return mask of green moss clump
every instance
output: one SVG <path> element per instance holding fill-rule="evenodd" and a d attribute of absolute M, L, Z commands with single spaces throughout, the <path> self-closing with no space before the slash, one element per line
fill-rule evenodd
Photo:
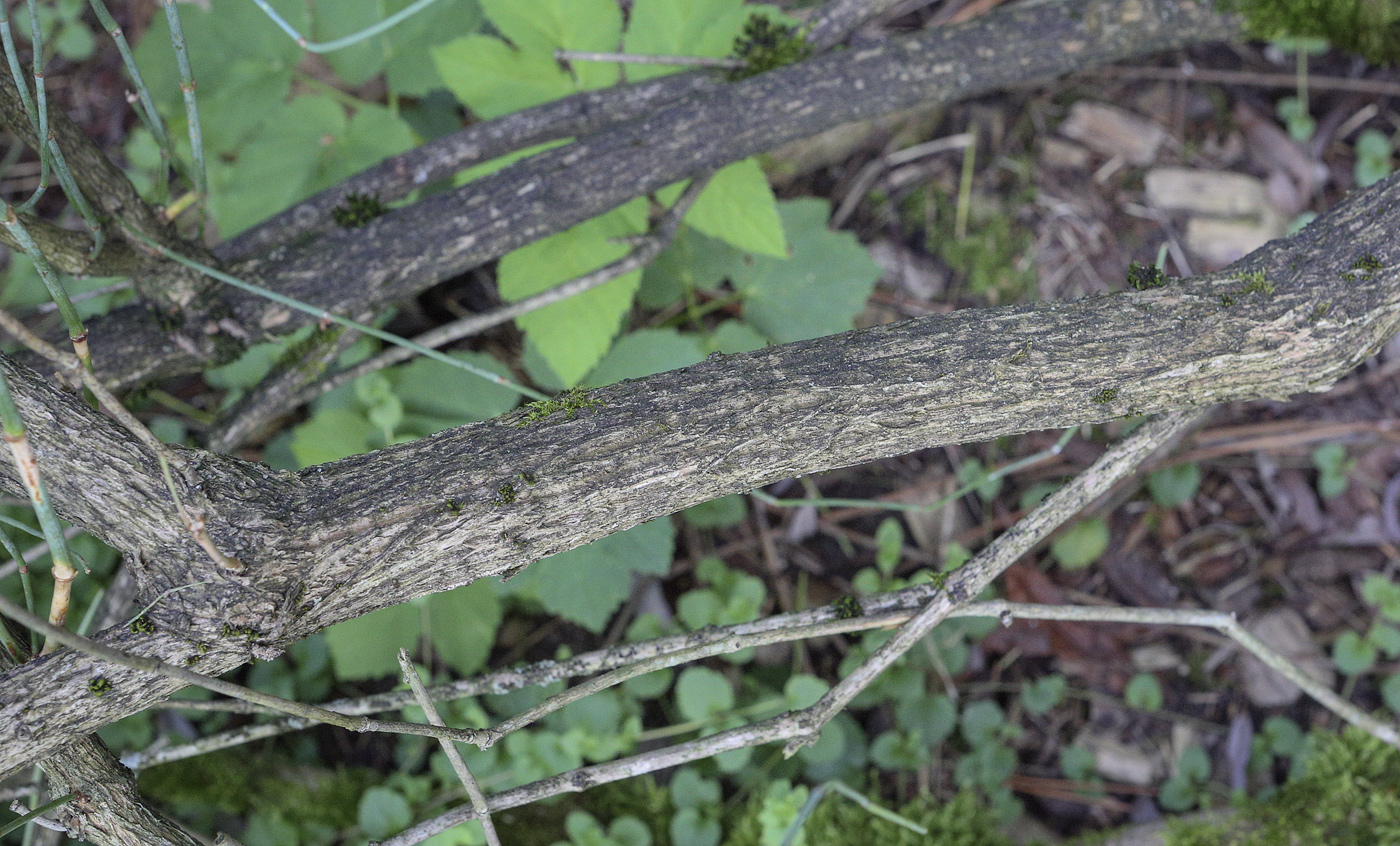
<path fill-rule="evenodd" d="M 1368 280 L 1374 276 L 1374 272 L 1383 268 L 1383 264 L 1373 253 L 1367 252 L 1353 262 L 1349 269 L 1353 271 L 1357 271 L 1358 278 Z"/>
<path fill-rule="evenodd" d="M 157 626 L 150 618 L 143 614 L 130 623 L 129 629 L 132 633 L 151 634 L 157 632 Z"/>
<path fill-rule="evenodd" d="M 853 619 L 862 616 L 863 611 L 859 602 L 855 597 L 848 595 L 844 595 L 833 601 L 832 605 L 838 619 Z"/>
<path fill-rule="evenodd" d="M 517 500 L 517 490 L 511 482 L 505 482 L 498 489 L 496 497 L 492 500 L 493 506 L 502 507 L 515 503 Z"/>
<path fill-rule="evenodd" d="M 736 38 L 731 56 L 744 62 L 744 67 L 729 70 L 728 77 L 732 82 L 757 75 L 779 67 L 803 60 L 811 55 L 812 47 L 797 28 L 787 26 L 773 21 L 764 14 L 755 13 L 748 18 L 740 34 Z"/>
<path fill-rule="evenodd" d="M 1400 751 L 1351 726 L 1340 734 L 1320 732 L 1312 736 L 1315 747 L 1302 776 L 1281 788 L 1270 801 L 1251 804 L 1242 810 L 1239 821 L 1226 827 L 1201 823 L 1172 825 L 1165 846 L 1345 846 L 1400 842 Z"/>
<path fill-rule="evenodd" d="M 1097 392 L 1091 397 L 1092 401 L 1098 404 L 1107 404 L 1116 398 L 1120 392 L 1115 388 L 1106 388 Z"/>
<path fill-rule="evenodd" d="M 516 428 L 523 428 L 533 423 L 541 421 L 558 412 L 564 412 L 567 419 L 573 419 L 579 410 L 603 407 L 604 403 L 587 395 L 584 391 L 574 388 L 552 398 L 528 403 L 524 417 L 516 424 Z"/>
<path fill-rule="evenodd" d="M 95 677 L 88 682 L 88 691 L 94 696 L 100 698 L 113 689 L 113 685 L 111 681 L 104 677 Z"/>
<path fill-rule="evenodd" d="M 377 195 L 354 192 L 349 192 L 341 204 L 332 209 L 332 216 L 336 224 L 345 228 L 357 228 L 365 225 L 374 219 L 384 214 L 389 210 L 380 201 Z"/>
<path fill-rule="evenodd" d="M 1266 278 L 1264 271 L 1258 270 L 1243 275 L 1246 282 L 1240 293 L 1261 293 L 1267 295 L 1272 295 L 1275 290 L 1274 283 Z"/>
<path fill-rule="evenodd" d="M 1248 32 L 1255 37 L 1267 40 L 1287 36 L 1307 36 L 1324 38 L 1341 48 L 1358 53 L 1374 63 L 1385 63 L 1400 60 L 1400 3 L 1395 0 L 1226 0 L 1221 4 L 1225 11 L 1237 11 L 1245 17 Z"/>
<path fill-rule="evenodd" d="M 1127 281 L 1134 290 L 1145 290 L 1165 286 L 1169 279 L 1156 264 L 1146 264 L 1136 261 L 1131 261 L 1128 272 Z"/>

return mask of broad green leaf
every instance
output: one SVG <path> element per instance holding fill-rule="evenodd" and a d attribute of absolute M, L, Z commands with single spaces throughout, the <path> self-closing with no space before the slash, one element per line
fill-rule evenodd
<path fill-rule="evenodd" d="M 538 601 L 549 611 L 575 622 L 596 633 L 601 633 L 609 618 L 630 594 L 632 573 L 663 575 L 668 571 L 672 556 L 674 530 L 670 521 L 663 518 L 611 535 L 579 548 L 560 553 L 532 564 L 518 575 L 500 585 L 505 592 Z"/>
<path fill-rule="evenodd" d="M 337 680 L 349 681 L 377 678 L 388 675 L 397 675 L 400 671 L 397 655 L 399 648 L 413 650 L 417 645 L 420 633 L 420 608 L 411 604 L 400 604 L 331 626 L 324 631 Z"/>
<path fill-rule="evenodd" d="M 209 151 L 229 152 L 247 133 L 268 118 L 287 96 L 292 72 L 303 51 L 252 3 L 215 3 L 205 10 L 196 4 L 179 4 L 178 8 L 198 94 L 204 142 Z M 164 13 L 155 15 L 134 51 L 138 66 L 160 110 L 173 121 L 171 133 L 184 134 L 184 110 L 177 66 Z M 271 0 L 271 5 L 302 32 L 309 24 L 307 5 L 299 0 Z"/>
<path fill-rule="evenodd" d="M 719 820 L 711 816 L 706 816 L 700 807 L 687 806 L 679 809 L 669 824 L 669 830 L 673 846 L 717 846 L 721 840 L 722 834 Z"/>
<path fill-rule="evenodd" d="M 497 385 L 473 374 L 432 359 L 419 358 L 412 362 L 387 372 L 395 393 L 403 403 L 408 416 L 404 423 L 418 434 L 425 435 L 470 422 L 485 420 L 499 415 L 515 407 L 520 399 L 514 390 Z M 450 352 L 451 356 L 504 377 L 510 377 L 509 369 L 489 354 L 475 352 Z"/>
<path fill-rule="evenodd" d="M 918 734 L 923 743 L 931 747 L 939 745 L 950 735 L 957 724 L 957 708 L 947 696 L 938 695 L 904 701 L 897 704 L 895 708 L 895 721 L 905 731 Z"/>
<path fill-rule="evenodd" d="M 767 340 L 749 325 L 737 320 L 727 320 L 720 324 L 706 340 L 706 345 L 709 351 L 722 353 L 727 355 L 742 352 L 746 352 L 764 348 L 767 344 Z"/>
<path fill-rule="evenodd" d="M 756 255 L 747 270 L 735 276 L 734 283 L 744 296 L 744 319 L 777 344 L 835 334 L 852 328 L 881 273 L 854 236 L 846 232 L 831 232 L 826 227 L 830 207 L 826 201 L 809 198 L 779 204 L 779 211 L 788 239 L 792 258 L 785 260 Z"/>
<path fill-rule="evenodd" d="M 749 158 L 732 164 L 716 172 L 684 218 L 685 223 L 710 236 L 724 241 L 742 251 L 787 259 L 788 253 L 783 227 L 775 198 L 765 176 L 755 159 Z M 668 206 L 675 202 L 683 187 L 678 184 L 658 191 L 658 198 Z"/>
<path fill-rule="evenodd" d="M 311 41 L 326 42 L 352 35 L 383 20 L 390 12 L 386 0 L 338 0 L 333 4 L 309 4 L 313 12 L 314 22 L 309 35 Z M 376 36 L 324 54 L 324 58 L 343 81 L 352 86 L 358 86 L 368 81 L 382 70 L 387 57 L 383 37 Z"/>
<path fill-rule="evenodd" d="M 346 124 L 343 106 L 328 97 L 314 95 L 299 98 L 274 110 L 264 130 L 242 148 L 238 160 L 228 173 L 226 183 L 214 183 L 211 201 L 224 236 L 234 234 L 290 205 L 310 192 L 322 155 L 329 143 L 344 131 Z"/>
<path fill-rule="evenodd" d="M 385 33 L 386 49 L 385 74 L 389 89 L 400 96 L 421 97 L 443 85 L 429 48 L 447 41 L 476 32 L 484 19 L 476 0 L 439 0 L 430 7 L 414 15 Z M 396 9 L 406 7 L 413 0 L 393 0 L 390 5 Z"/>
<path fill-rule="evenodd" d="M 902 525 L 897 518 L 890 517 L 883 520 L 877 528 L 874 539 L 877 547 L 876 565 L 882 574 L 889 576 L 899 564 L 903 553 L 903 546 L 905 538 Z"/>
<path fill-rule="evenodd" d="M 1356 675 L 1369 671 L 1378 658 L 1376 646 L 1353 631 L 1347 630 L 1342 633 L 1333 644 L 1333 659 L 1339 670 L 1348 675 Z"/>
<path fill-rule="evenodd" d="M 1191 500 L 1195 495 L 1201 483 L 1201 473 L 1198 465 L 1193 462 L 1188 462 L 1171 466 L 1150 474 L 1148 478 L 1148 487 L 1154 501 L 1163 508 L 1174 508 Z"/>
<path fill-rule="evenodd" d="M 1067 689 L 1067 682 L 1064 676 L 1057 673 L 1048 675 L 1023 687 L 1021 693 L 1022 703 L 1026 710 L 1034 714 L 1044 714 L 1053 708 L 1061 702 Z"/>
<path fill-rule="evenodd" d="M 569 387 L 576 385 L 604 357 L 630 308 L 641 274 L 634 271 L 583 293 L 518 318 L 516 322 L 555 374 Z M 503 299 L 514 302 L 615 261 L 626 253 L 628 248 L 612 239 L 640 233 L 645 223 L 645 200 L 636 200 L 623 207 L 505 255 L 498 264 L 498 286 Z"/>
<path fill-rule="evenodd" d="M 1400 585 L 1384 575 L 1377 573 L 1367 574 L 1363 581 L 1361 592 L 1362 597 L 1367 603 L 1377 607 L 1381 614 L 1386 618 L 1393 621 L 1400 622 Z"/>
<path fill-rule="evenodd" d="M 287 820 L 278 810 L 259 810 L 250 815 L 247 827 L 241 835 L 243 842 L 251 846 L 298 846 L 299 840 L 297 827 Z"/>
<path fill-rule="evenodd" d="M 553 56 L 555 49 L 603 51 L 615 49 L 621 37 L 621 10 L 613 0 L 482 0 L 481 7 L 489 21 L 511 43 L 484 36 L 468 36 L 431 49 L 440 76 L 454 95 L 483 119 L 498 116 L 580 91 L 610 86 L 620 78 L 617 64 L 579 61 L 567 72 Z"/>
<path fill-rule="evenodd" d="M 1099 517 L 1091 517 L 1078 522 L 1059 534 L 1051 544 L 1051 554 L 1061 566 L 1071 569 L 1083 569 L 1099 559 L 1107 549 L 1110 537 L 1108 525 L 1104 519 Z"/>
<path fill-rule="evenodd" d="M 405 829 L 412 821 L 412 810 L 407 800 L 397 791 L 382 787 L 371 787 L 361 797 L 358 810 L 358 821 L 363 833 L 373 840 L 379 840 Z"/>
<path fill-rule="evenodd" d="M 696 335 L 682 335 L 676 329 L 643 329 L 628 333 L 619 339 L 582 383 L 588 386 L 602 386 L 630 378 L 638 378 L 694 364 L 704 359 L 706 355 Z"/>
<path fill-rule="evenodd" d="M 1006 724 L 1005 713 L 997 703 L 984 700 L 970 704 L 965 708 L 961 718 L 961 731 L 964 738 L 970 745 L 978 746 L 993 740 Z"/>
<path fill-rule="evenodd" d="M 732 494 L 693 506 L 681 512 L 684 519 L 690 524 L 699 528 L 714 528 L 731 526 L 742 522 L 747 514 L 747 505 L 742 495 Z"/>
<path fill-rule="evenodd" d="M 648 55 L 666 55 L 723 57 L 732 51 L 735 38 L 751 13 L 762 12 L 776 18 L 776 11 L 772 7 L 745 6 L 742 0 L 693 0 L 686 2 L 671 0 L 638 0 L 633 5 L 624 42 L 624 52 Z M 628 79 L 637 81 L 685 70 L 681 67 L 656 65 L 628 65 Z"/>
<path fill-rule="evenodd" d="M 639 303 L 649 308 L 664 308 L 684 299 L 687 291 L 715 289 L 743 268 L 743 254 L 721 240 L 711 238 L 688 226 L 682 226 L 669 246 L 647 267 L 638 297 Z"/>
<path fill-rule="evenodd" d="M 676 703 L 684 719 L 695 721 L 706 720 L 729 711 L 735 706 L 735 698 L 733 688 L 730 682 L 723 674 L 706 667 L 692 666 L 682 671 L 676 684 Z"/>
<path fill-rule="evenodd" d="M 333 138 L 322 154 L 313 189 L 318 190 L 336 183 L 388 157 L 412 148 L 417 143 L 410 127 L 389 110 L 380 106 L 367 104 L 358 106 L 349 120 L 343 133 Z"/>
<path fill-rule="evenodd" d="M 357 410 L 338 408 L 318 409 L 307 421 L 294 428 L 291 450 L 299 465 L 305 467 L 328 462 L 370 451 L 380 432 Z"/>
<path fill-rule="evenodd" d="M 817 677 L 805 674 L 794 674 L 784 684 L 784 692 L 785 706 L 794 710 L 808 708 L 817 701 L 830 689 L 830 685 L 825 681 Z"/>
<path fill-rule="evenodd" d="M 1131 707 L 1143 711 L 1154 712 L 1161 709 L 1164 701 L 1163 691 L 1156 677 L 1149 673 L 1137 673 L 1129 682 L 1124 691 L 1125 702 Z"/>
<path fill-rule="evenodd" d="M 460 675 L 467 676 L 481 669 L 490 653 L 502 615 L 501 602 L 495 585 L 489 582 L 480 581 L 447 592 L 431 595 L 427 600 L 431 640 L 435 651 Z"/>

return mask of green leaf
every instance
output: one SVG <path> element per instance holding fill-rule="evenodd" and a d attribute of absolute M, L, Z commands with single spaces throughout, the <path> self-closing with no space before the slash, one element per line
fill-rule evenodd
<path fill-rule="evenodd" d="M 981 500 L 985 503 L 989 502 L 995 498 L 1002 488 L 1003 482 L 1002 477 L 990 478 L 991 474 L 983 465 L 980 459 L 973 457 L 964 461 L 957 473 L 958 480 L 962 486 L 975 486 L 975 490 Z"/>
<path fill-rule="evenodd" d="M 707 236 L 688 226 L 682 226 L 670 245 L 646 268 L 638 295 L 638 302 L 648 308 L 665 308 L 685 299 L 687 291 L 714 290 L 743 267 L 743 254 L 722 241 Z M 756 349 L 767 342 L 760 340 Z"/>
<path fill-rule="evenodd" d="M 1378 658 L 1376 646 L 1353 631 L 1347 630 L 1342 633 L 1333 644 L 1333 659 L 1339 670 L 1347 675 L 1358 675 L 1371 669 Z"/>
<path fill-rule="evenodd" d="M 1400 585 L 1382 574 L 1373 573 L 1367 575 L 1363 581 L 1361 591 L 1362 598 L 1368 603 L 1376 607 L 1384 617 L 1392 621 L 1400 622 Z"/>
<path fill-rule="evenodd" d="M 720 57 L 728 55 L 749 13 L 762 7 L 745 6 L 742 0 L 693 0 L 689 2 L 676 2 L 672 0 L 638 0 L 633 5 L 624 42 L 625 52 L 649 55 L 674 55 Z M 629 65 L 628 78 L 637 81 L 680 71 L 684 68 L 655 65 Z"/>
<path fill-rule="evenodd" d="M 1268 741 L 1270 753 L 1285 757 L 1291 757 L 1303 749 L 1306 737 L 1296 722 L 1286 717 L 1275 715 L 1266 719 L 1261 728 L 1261 733 Z"/>
<path fill-rule="evenodd" d="M 785 260 L 756 255 L 749 266 L 734 277 L 735 286 L 744 296 L 744 319 L 777 344 L 834 334 L 852 328 L 854 317 L 861 312 L 881 272 L 854 236 L 846 232 L 831 232 L 826 227 L 830 207 L 826 201 L 808 198 L 779 204 L 779 213 L 788 236 L 792 258 Z"/>
<path fill-rule="evenodd" d="M 434 594 L 426 599 L 429 618 L 429 629 L 433 646 L 444 661 L 462 676 L 467 676 L 483 668 L 495 640 L 496 632 L 502 618 L 501 602 L 496 586 L 486 581 L 480 581 L 443 593 Z"/>
<path fill-rule="evenodd" d="M 484 19 L 476 0 L 439 0 L 384 33 L 386 58 L 384 68 L 388 89 L 398 95 L 422 98 L 434 89 L 442 88 L 443 82 L 436 69 L 431 52 L 432 47 L 475 32 L 479 29 Z M 393 0 L 390 4 L 395 10 L 408 6 L 414 0 Z"/>
<path fill-rule="evenodd" d="M 784 692 L 785 706 L 792 710 L 804 709 L 812 705 L 829 690 L 830 685 L 822 679 L 806 674 L 794 674 L 784 684 Z"/>
<path fill-rule="evenodd" d="M 1400 714 L 1400 673 L 1389 675 L 1381 686 L 1381 694 L 1386 705 L 1396 714 Z"/>
<path fill-rule="evenodd" d="M 310 190 L 318 190 L 337 183 L 386 158 L 416 146 L 416 140 L 410 127 L 393 112 L 377 105 L 365 104 L 356 107 L 343 132 L 333 138 L 320 157 L 318 169 Z"/>
<path fill-rule="evenodd" d="M 1067 778 L 1076 781 L 1086 781 L 1095 775 L 1097 767 L 1095 756 L 1093 752 L 1085 747 L 1073 745 L 1062 747 L 1059 758 L 1061 770 Z"/>
<path fill-rule="evenodd" d="M 971 745 L 976 746 L 992 741 L 1005 725 L 1005 715 L 1001 707 L 994 702 L 985 700 L 970 704 L 964 710 L 961 720 L 961 729 L 963 737 Z"/>
<path fill-rule="evenodd" d="M 1062 701 L 1068 686 L 1065 677 L 1059 674 L 1051 674 L 1023 687 L 1021 693 L 1022 704 L 1028 712 L 1035 714 L 1043 714 L 1048 712 Z"/>
<path fill-rule="evenodd" d="M 294 428 L 291 450 L 301 468 L 371 451 L 373 442 L 380 434 L 377 428 L 356 410 L 341 408 L 319 409 L 305 422 Z"/>
<path fill-rule="evenodd" d="M 742 251 L 788 259 L 787 244 L 775 197 L 757 161 L 751 158 L 734 163 L 716 172 L 684 218 L 685 223 L 706 235 L 723 241 Z M 674 203 L 683 188 L 678 184 L 658 191 L 658 198 L 668 206 Z"/>
<path fill-rule="evenodd" d="M 877 567 L 884 576 L 889 577 L 898 565 L 903 555 L 904 533 L 902 525 L 897 518 L 888 517 L 878 525 L 874 538 L 877 547 L 876 560 Z"/>
<path fill-rule="evenodd" d="M 769 343 L 755 330 L 747 324 L 737 320 L 726 320 L 720 324 L 706 340 L 707 351 L 720 353 L 726 355 L 763 349 Z"/>
<path fill-rule="evenodd" d="M 713 808 L 721 801 L 721 791 L 719 783 L 715 780 L 704 777 L 694 766 L 684 766 L 677 771 L 669 786 L 671 801 L 678 808 Z"/>
<path fill-rule="evenodd" d="M 1108 525 L 1104 519 L 1099 517 L 1092 517 L 1078 522 L 1059 534 L 1051 544 L 1051 554 L 1060 565 L 1068 569 L 1083 569 L 1098 560 L 1108 548 L 1110 538 Z"/>
<path fill-rule="evenodd" d="M 682 807 L 670 821 L 669 830 L 673 846 L 717 846 L 721 840 L 722 832 L 719 820 L 703 814 L 702 809 L 695 807 Z"/>
<path fill-rule="evenodd" d="M 331 626 L 324 631 L 336 678 L 342 681 L 351 681 L 378 678 L 388 675 L 397 675 L 400 671 L 397 655 L 399 649 L 415 650 L 420 634 L 420 609 L 413 604 L 400 604 Z"/>
<path fill-rule="evenodd" d="M 331 41 L 354 34 L 377 23 L 389 14 L 384 0 L 339 0 L 333 5 L 312 4 L 314 23 L 311 40 L 319 42 Z M 368 81 L 382 70 L 386 57 L 385 46 L 381 35 L 324 54 L 325 59 L 340 78 L 350 86 L 358 86 Z"/>
<path fill-rule="evenodd" d="M 396 791 L 381 787 L 372 787 L 363 794 L 359 802 L 358 815 L 359 824 L 365 835 L 374 840 L 382 839 L 407 827 L 412 822 L 412 811 L 407 800 Z"/>
<path fill-rule="evenodd" d="M 930 747 L 936 747 L 950 735 L 957 724 L 957 708 L 947 696 L 937 695 L 898 702 L 895 707 L 895 716 L 896 724 L 906 731 L 912 733 L 917 733 L 923 743 Z"/>
<path fill-rule="evenodd" d="M 1182 463 L 1165 468 L 1149 475 L 1148 480 L 1148 487 L 1154 501 L 1163 508 L 1174 508 L 1191 500 L 1199 489 L 1201 478 L 1201 471 L 1196 463 Z"/>
<path fill-rule="evenodd" d="M 1159 790 L 1158 799 L 1164 809 L 1180 813 L 1192 810 L 1196 806 L 1198 799 L 1198 793 L 1188 780 L 1180 777 L 1173 777 L 1164 782 Z"/>
<path fill-rule="evenodd" d="M 632 304 L 632 299 L 640 280 L 640 272 L 629 273 L 591 290 L 517 318 L 516 322 L 565 387 L 574 387 L 603 358 Z M 511 303 L 608 264 L 624 255 L 628 248 L 612 239 L 640 233 L 645 225 L 645 200 L 639 199 L 603 216 L 588 221 L 505 255 L 498 264 L 498 286 L 502 297 Z"/>
<path fill-rule="evenodd" d="M 609 846 L 651 846 L 652 840 L 650 831 L 644 823 L 636 817 L 628 815 L 613 820 L 608 829 L 608 833 L 610 840 Z"/>
<path fill-rule="evenodd" d="M 720 528 L 736 525 L 744 520 L 747 515 L 747 503 L 742 495 L 732 494 L 690 507 L 681 512 L 684 519 L 696 528 Z"/>
<path fill-rule="evenodd" d="M 1378 622 L 1374 622 L 1367 634 L 1366 639 L 1375 646 L 1388 657 L 1393 659 L 1400 654 L 1400 629 Z"/>
<path fill-rule="evenodd" d="M 1124 691 L 1124 698 L 1129 707 L 1148 712 L 1154 712 L 1160 710 L 1164 702 L 1164 695 L 1160 684 L 1154 675 L 1147 673 L 1139 673 L 1131 678 Z"/>
<path fill-rule="evenodd" d="M 243 842 L 251 846 L 299 846 L 299 837 L 297 827 L 290 822 L 278 811 L 259 810 L 250 815 L 248 826 L 241 835 Z"/>
<path fill-rule="evenodd" d="M 890 729 L 876 737 L 870 748 L 870 757 L 880 768 L 897 771 L 913 771 L 926 764 L 931 759 L 931 751 L 920 736 Z"/>
<path fill-rule="evenodd" d="M 638 378 L 694 364 L 704 359 L 706 354 L 696 336 L 682 334 L 674 329 L 641 329 L 623 335 L 613 346 L 583 382 L 585 386 L 596 387 L 614 383 L 629 378 Z"/>
<path fill-rule="evenodd" d="M 211 202 L 224 235 L 234 234 L 286 207 L 310 193 L 328 139 L 334 139 L 344 132 L 346 124 L 343 107 L 328 96 L 312 95 L 298 98 L 271 112 L 267 126 L 242 148 L 237 161 L 223 179 L 213 180 Z"/>
<path fill-rule="evenodd" d="M 600 52 L 615 49 L 621 37 L 621 11 L 613 0 L 482 0 L 481 6 L 492 25 L 512 43 L 474 34 L 430 49 L 440 76 L 456 97 L 482 118 L 491 118 L 571 94 L 614 84 L 620 78 L 617 64 L 594 62 L 573 62 L 572 73 L 563 69 L 553 54 L 557 48 Z"/>
<path fill-rule="evenodd" d="M 412 362 L 386 371 L 394 392 L 403 403 L 407 416 L 407 423 L 416 434 L 425 435 L 467 423 L 490 419 L 515 407 L 520 400 L 514 390 L 490 382 L 478 376 L 436 360 L 420 357 Z M 510 369 L 488 354 L 475 352 L 449 352 L 452 357 L 507 378 L 511 377 Z"/>
<path fill-rule="evenodd" d="M 1204 784 L 1209 780 L 1212 768 L 1209 756 L 1202 747 L 1194 745 L 1188 747 L 1184 750 L 1178 763 L 1178 775 L 1185 778 L 1195 784 Z"/>
<path fill-rule="evenodd" d="M 549 611 L 579 624 L 596 633 L 601 633 L 608 620 L 630 593 L 632 572 L 663 576 L 668 570 L 672 559 L 674 530 L 670 521 L 663 518 L 605 537 L 579 548 L 560 553 L 535 563 L 501 586 L 505 592 L 538 601 Z"/>
<path fill-rule="evenodd" d="M 703 721 L 729 712 L 735 706 L 735 697 L 731 682 L 722 674 L 707 667 L 691 666 L 681 672 L 676 684 L 676 704 L 684 719 L 690 721 Z"/>

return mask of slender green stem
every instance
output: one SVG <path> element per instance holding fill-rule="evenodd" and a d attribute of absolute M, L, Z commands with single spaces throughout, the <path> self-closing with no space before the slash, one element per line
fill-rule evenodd
<path fill-rule="evenodd" d="M 201 201 L 207 196 L 206 170 L 202 142 L 202 134 L 195 94 L 195 81 L 193 76 L 182 28 L 174 0 L 163 0 L 172 41 L 181 78 L 180 83 L 187 119 L 193 162 L 194 189 Z"/>
<path fill-rule="evenodd" d="M 329 42 L 310 42 L 288 22 L 265 0 L 252 0 L 269 18 L 302 48 L 312 53 L 327 53 L 350 46 L 375 36 L 391 28 L 411 16 L 437 2 L 437 0 L 420 0 L 358 32 Z"/>
<path fill-rule="evenodd" d="M 136 95 L 136 110 L 144 125 L 156 142 L 160 150 L 163 166 L 158 174 L 156 190 L 156 202 L 164 203 L 168 197 L 168 176 L 169 164 L 173 158 L 173 151 L 168 134 L 156 108 L 152 95 L 146 85 L 122 30 L 108 10 L 103 0 L 88 0 L 101 25 L 115 42 Z"/>
<path fill-rule="evenodd" d="M 546 395 L 471 364 L 405 338 L 353 320 L 333 314 L 326 310 L 238 278 L 217 269 L 176 253 L 135 231 L 127 229 L 132 235 L 163 256 L 217 280 L 326 321 L 347 327 L 387 342 L 414 350 L 419 354 L 470 373 L 535 400 L 547 400 Z"/>
<path fill-rule="evenodd" d="M 91 357 L 87 345 L 87 330 L 52 267 L 19 219 L 14 208 L 6 204 L 4 217 L 0 222 L 20 244 L 31 261 L 63 318 L 76 353 L 88 371 L 92 369 Z"/>
<path fill-rule="evenodd" d="M 17 571 L 20 577 L 26 608 L 32 612 L 35 608 L 33 589 L 29 574 L 27 563 L 18 547 L 3 530 L 0 530 L 0 542 L 17 566 Z M 37 653 L 39 646 L 36 633 L 30 631 L 30 654 Z"/>
<path fill-rule="evenodd" d="M 54 139 L 49 137 L 46 145 L 53 160 L 54 171 L 66 196 L 78 211 L 93 237 L 93 244 L 88 253 L 88 261 L 96 260 L 105 244 L 105 233 L 96 213 L 81 191 L 67 164 L 60 148 Z"/>
<path fill-rule="evenodd" d="M 0 524 L 8 525 L 39 539 L 43 538 L 42 532 L 20 521 L 6 515 L 0 514 Z"/>
<path fill-rule="evenodd" d="M 76 572 L 65 534 L 54 509 L 26 436 L 26 428 L 11 393 L 7 377 L 0 373 L 0 428 L 9 447 L 19 475 L 28 493 L 45 538 L 49 545 L 55 583 L 50 615 L 55 622 L 61 622 L 67 613 L 69 588 Z"/>
<path fill-rule="evenodd" d="M 52 161 L 46 145 L 48 134 L 47 96 L 43 68 L 43 41 L 36 0 L 27 0 L 27 8 L 30 20 L 32 59 L 32 74 L 34 82 L 35 110 L 37 116 L 36 137 L 41 168 L 40 183 L 33 196 L 21 208 L 22 212 L 35 205 L 46 189 Z"/>
<path fill-rule="evenodd" d="M 66 804 L 76 798 L 78 794 L 75 792 L 66 794 L 40 806 L 0 827 L 0 836 L 7 834 L 30 822 L 45 813 Z"/>

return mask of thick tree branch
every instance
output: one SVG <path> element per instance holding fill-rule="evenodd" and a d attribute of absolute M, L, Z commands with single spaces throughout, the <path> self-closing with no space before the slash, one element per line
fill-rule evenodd
<path fill-rule="evenodd" d="M 449 431 L 412 443 L 286 475 L 224 457 L 193 453 L 192 462 L 219 491 L 206 494 L 216 539 L 249 566 L 246 575 L 190 574 L 204 557 L 184 536 L 141 543 L 162 565 L 137 571 L 145 594 L 209 579 L 164 601 L 151 612 L 161 629 L 151 636 L 109 630 L 103 642 L 175 663 L 198 658 L 200 672 L 215 674 L 337 621 L 514 568 L 702 501 L 780 479 L 934 446 L 1231 401 L 1323 390 L 1373 352 L 1400 327 L 1400 175 L 1354 195 L 1295 237 L 1270 244 L 1227 272 L 1150 290 L 1073 301 L 956 312 L 723 358 L 595 392 L 602 406 L 569 419 L 560 414 L 526 426 L 523 412 Z M 141 709 L 176 689 L 173 682 L 62 651 L 13 670 L 0 680 L 0 771 L 8 771 L 118 717 Z M 101 501 L 114 512 L 148 505 L 135 496 L 113 491 Z M 86 689 L 93 676 L 107 677 L 114 688 L 98 702 Z"/>
<path fill-rule="evenodd" d="M 306 245 L 233 270 L 238 275 L 338 313 L 353 315 L 420 292 L 433 284 L 673 182 L 843 123 L 886 114 L 923 103 L 946 102 L 1129 57 L 1239 35 L 1239 23 L 1198 5 L 1167 0 L 1068 0 L 996 12 L 962 25 L 901 38 L 873 48 L 834 53 L 686 98 L 634 119 L 616 122 L 578 141 L 531 158 L 471 184 L 390 213 L 357 230 L 330 232 Z M 93 348 L 106 353 L 97 364 L 105 379 L 119 384 L 202 369 L 230 351 L 169 343 L 148 315 L 128 310 L 90 326 Z M 285 334 L 303 323 L 302 317 L 261 299 L 229 294 L 242 329 L 252 336 Z"/>

